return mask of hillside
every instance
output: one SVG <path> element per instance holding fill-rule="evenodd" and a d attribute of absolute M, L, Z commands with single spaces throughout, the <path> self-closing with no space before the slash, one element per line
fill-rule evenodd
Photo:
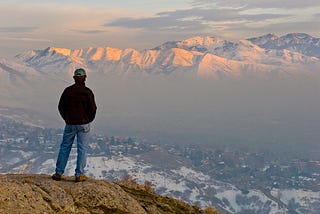
<path fill-rule="evenodd" d="M 91 178 L 104 179 L 111 181 L 118 181 L 122 179 L 121 184 L 124 190 L 128 192 L 139 193 L 133 187 L 143 188 L 149 190 L 151 186 L 160 195 L 167 196 L 182 200 L 190 204 L 196 204 L 202 207 L 213 206 L 223 213 L 317 213 L 320 208 L 320 162 L 318 158 L 311 159 L 311 155 L 320 153 L 314 147 L 310 148 L 317 151 L 307 153 L 308 157 L 301 159 L 288 156 L 280 157 L 271 152 L 254 152 L 252 148 L 244 149 L 216 146 L 167 144 L 163 145 L 156 144 L 152 141 L 130 137 L 118 137 L 96 134 L 92 133 L 92 141 L 89 146 L 86 172 Z M 40 128 L 34 124 L 25 125 L 1 118 L 1 113 L 10 113 L 0 108 L 0 176 L 6 174 L 47 174 L 46 182 L 51 181 L 48 175 L 54 171 L 58 145 L 61 137 L 62 130 Z M 74 172 L 74 168 L 76 160 L 76 147 L 71 152 L 69 161 L 65 171 L 65 176 L 72 176 Z M 24 111 L 11 112 L 10 117 L 24 121 Z M 150 197 L 158 197 L 157 195 L 149 194 L 142 189 L 140 193 L 148 196 L 140 199 L 150 201 Z M 0 193 L 8 192 L 0 188 Z M 137 183 L 147 185 L 137 186 Z M 139 195 L 135 199 L 139 201 Z M 73 183 L 71 177 L 69 179 Z"/>
<path fill-rule="evenodd" d="M 154 214 L 161 213 L 206 213 L 195 206 L 191 206 L 181 201 L 170 198 L 157 195 L 153 193 L 146 188 L 136 186 L 116 184 L 105 180 L 98 180 L 90 179 L 86 182 L 78 183 L 73 183 L 73 177 L 67 177 L 63 180 L 59 182 L 52 180 L 49 175 L 35 175 L 31 174 L 27 175 L 7 174 L 9 175 L 0 175 L 0 213 L 120 213 L 118 214 L 131 213 L 137 214 L 150 213 Z"/>

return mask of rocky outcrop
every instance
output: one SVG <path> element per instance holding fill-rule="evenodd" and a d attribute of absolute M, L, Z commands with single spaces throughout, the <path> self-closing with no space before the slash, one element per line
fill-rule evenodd
<path fill-rule="evenodd" d="M 49 175 L 23 175 L 12 174 L 8 175 L 0 175 L 0 213 L 68 213 L 116 213 L 123 214 L 127 213 L 138 214 L 153 213 L 151 214 L 164 213 L 205 213 L 197 207 L 189 205 L 181 201 L 174 199 L 157 195 L 150 191 L 143 190 L 143 188 L 135 188 L 117 184 L 104 180 L 99 180 L 89 179 L 88 181 L 77 183 L 74 182 L 73 177 L 66 177 L 61 181 L 53 181 Z"/>

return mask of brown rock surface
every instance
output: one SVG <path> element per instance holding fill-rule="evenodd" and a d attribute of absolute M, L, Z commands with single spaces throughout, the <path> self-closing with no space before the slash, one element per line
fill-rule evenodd
<path fill-rule="evenodd" d="M 170 198 L 157 195 L 151 192 L 146 191 L 140 188 L 136 188 L 120 185 L 104 180 L 98 180 L 90 179 L 84 182 L 75 183 L 73 177 L 66 177 L 61 181 L 53 181 L 49 175 L 33 175 L 10 174 L 6 175 L 0 175 L 0 213 L 33 213 L 91 213 L 108 213 L 123 214 L 128 213 L 132 214 L 157 213 L 204 213 L 199 208 L 191 206 L 181 201 Z"/>

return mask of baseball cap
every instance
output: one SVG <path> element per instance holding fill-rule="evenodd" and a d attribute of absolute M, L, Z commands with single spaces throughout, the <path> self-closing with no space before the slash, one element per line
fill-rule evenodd
<path fill-rule="evenodd" d="M 86 76 L 86 72 L 83 68 L 79 68 L 74 71 L 74 76 Z"/>

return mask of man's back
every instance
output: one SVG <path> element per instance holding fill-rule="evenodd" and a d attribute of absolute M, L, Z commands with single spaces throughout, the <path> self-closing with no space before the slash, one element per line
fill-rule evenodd
<path fill-rule="evenodd" d="M 67 124 L 86 124 L 92 122 L 95 117 L 96 111 L 96 106 L 93 93 L 90 89 L 86 87 L 84 83 L 76 83 L 66 88 L 61 96 L 58 107 L 60 114 Z"/>

